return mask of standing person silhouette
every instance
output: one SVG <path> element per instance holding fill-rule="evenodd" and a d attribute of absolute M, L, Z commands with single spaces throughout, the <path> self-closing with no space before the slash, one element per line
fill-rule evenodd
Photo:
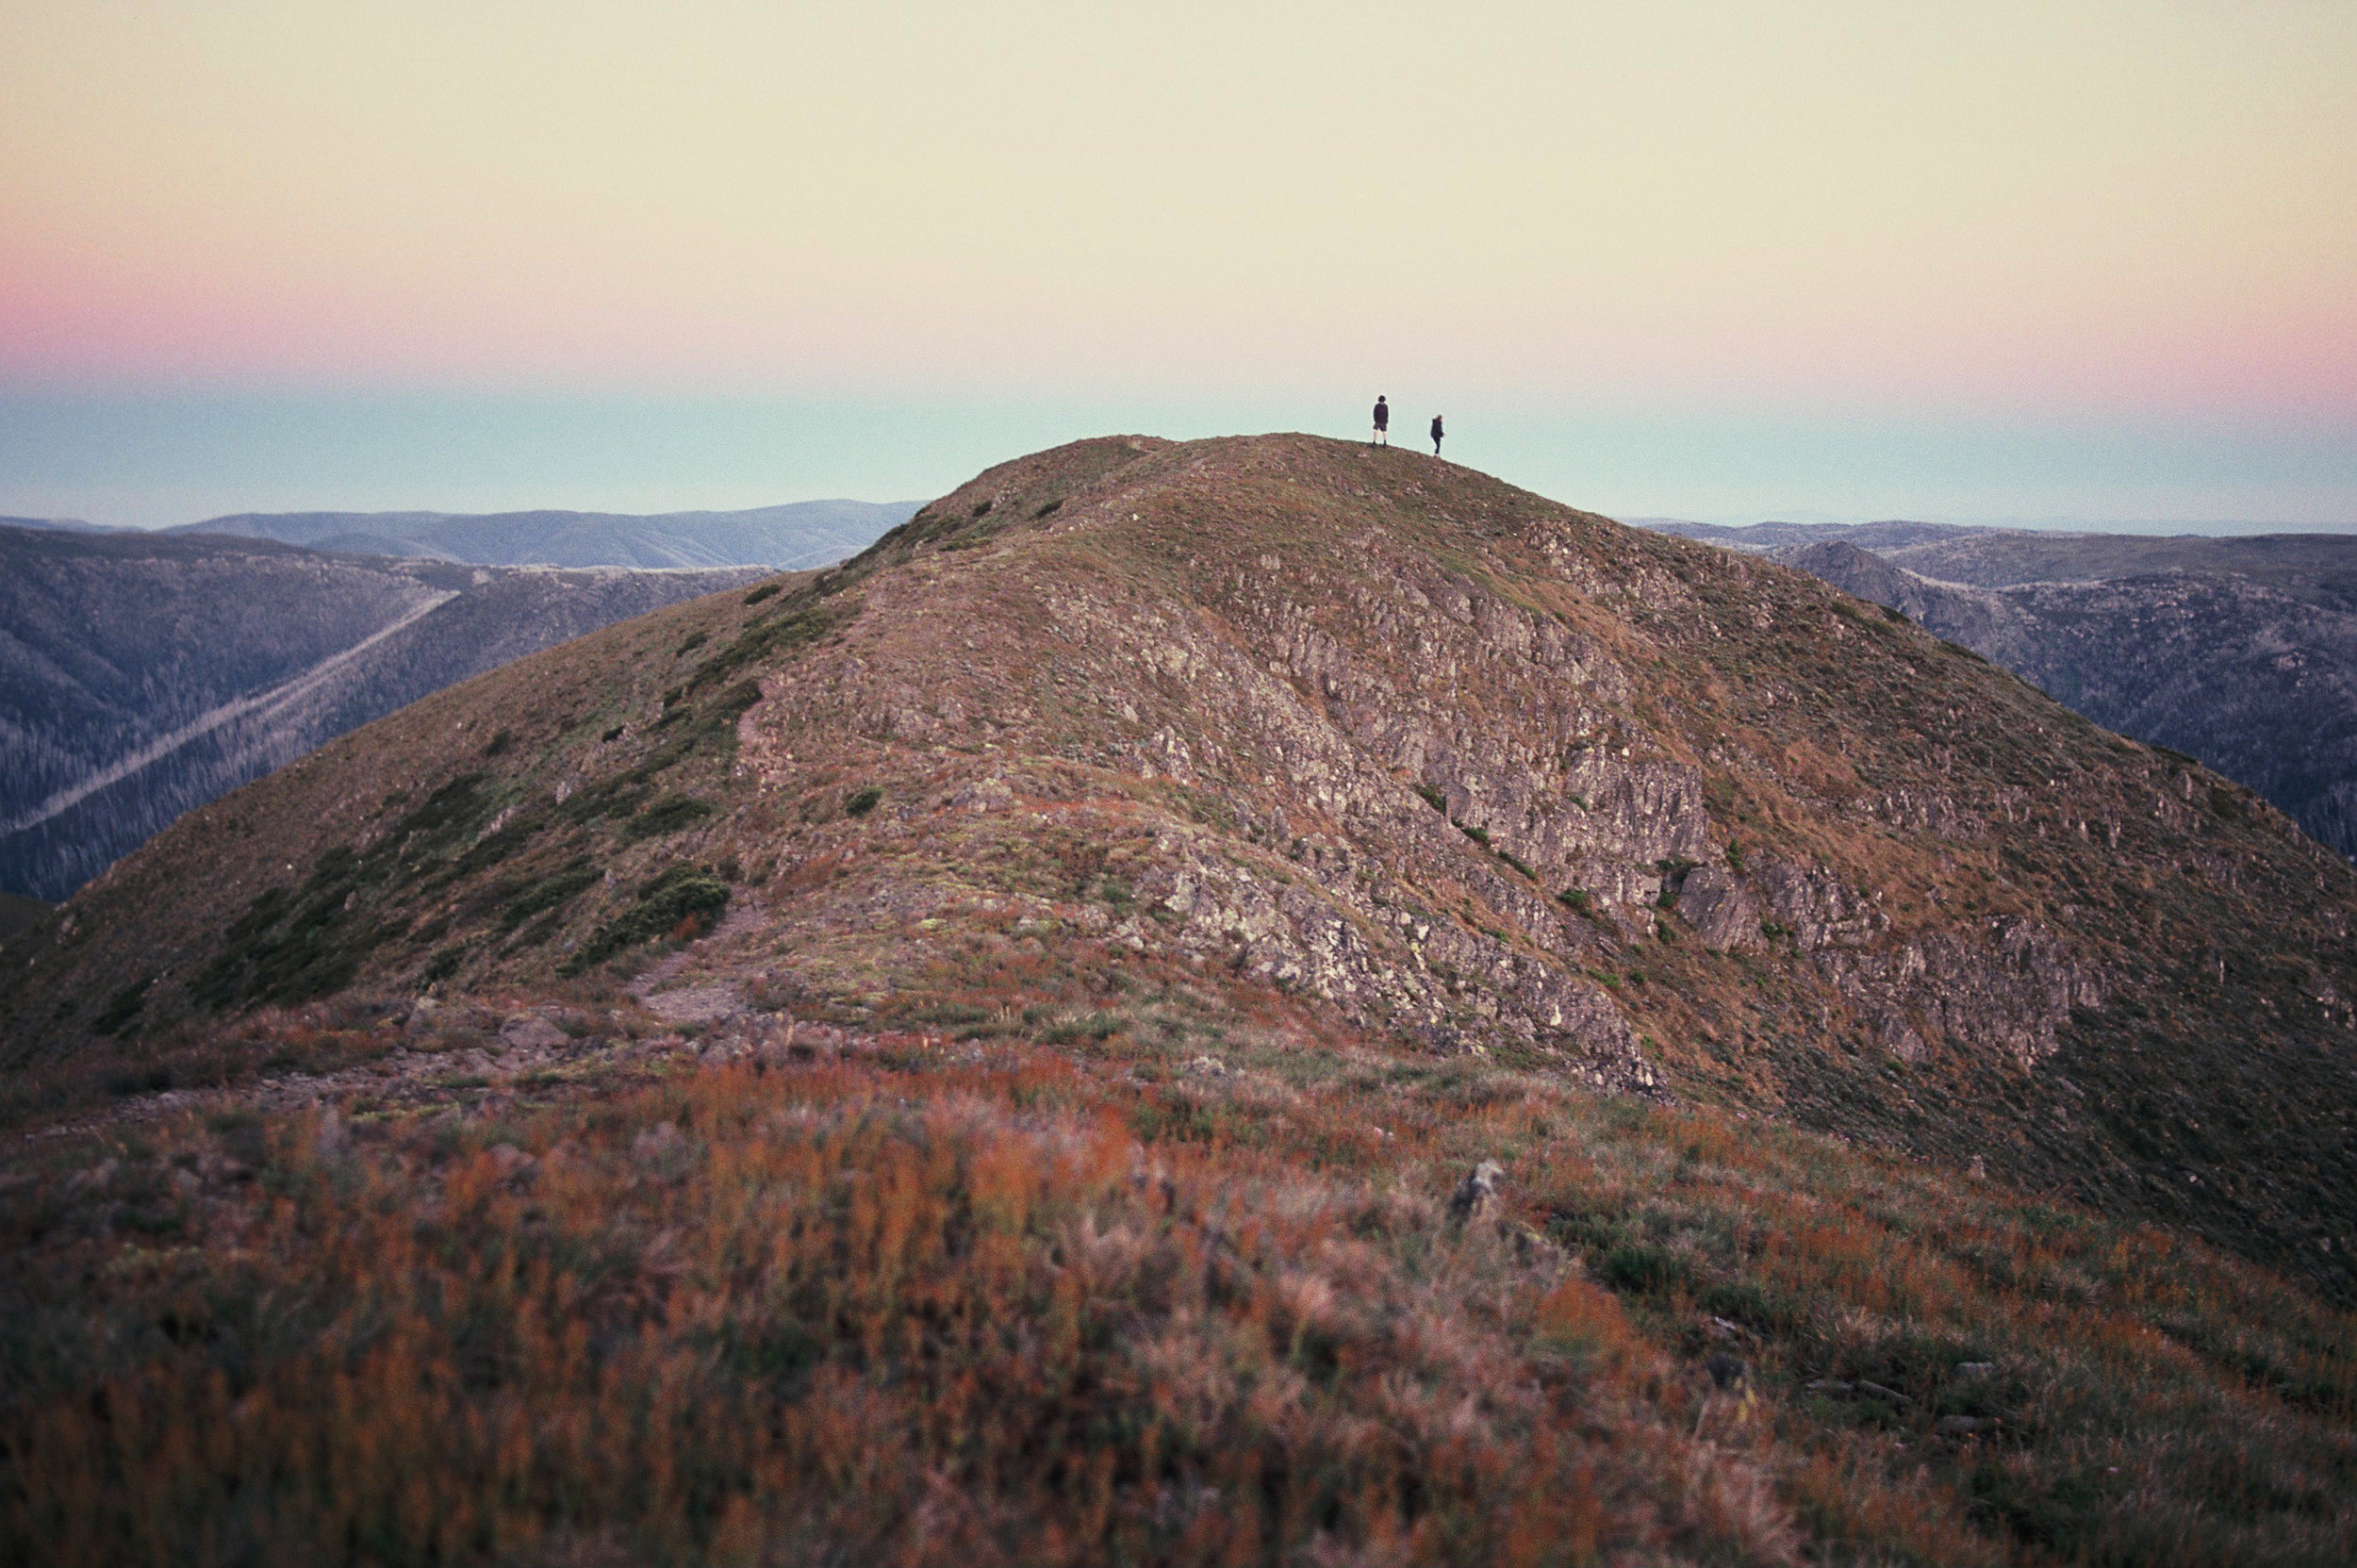
<path fill-rule="evenodd" d="M 1388 431 L 1390 413 L 1386 397 L 1379 394 L 1373 410 L 1373 434 L 1369 444 L 1388 444 Z"/>
<path fill-rule="evenodd" d="M 1432 420 L 1429 432 L 1436 457 L 1440 454 L 1443 433 L 1443 423 L 1442 416 L 1436 415 Z"/>

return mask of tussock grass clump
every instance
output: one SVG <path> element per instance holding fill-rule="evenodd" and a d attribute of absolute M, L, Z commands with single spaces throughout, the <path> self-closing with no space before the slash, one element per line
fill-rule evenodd
<path fill-rule="evenodd" d="M 635 842 L 681 832 L 713 815 L 714 808 L 710 801 L 684 794 L 670 794 L 651 801 L 626 824 L 623 834 L 626 840 Z"/>

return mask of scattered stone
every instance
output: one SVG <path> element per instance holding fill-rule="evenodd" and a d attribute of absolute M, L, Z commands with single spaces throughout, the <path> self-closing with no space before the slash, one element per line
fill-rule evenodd
<path fill-rule="evenodd" d="M 68 1182 L 69 1191 L 78 1191 L 103 1189 L 110 1183 L 120 1167 L 120 1163 L 115 1157 L 108 1157 L 97 1164 L 76 1173 Z"/>
<path fill-rule="evenodd" d="M 538 1162 L 535 1156 L 512 1144 L 502 1143 L 493 1146 L 486 1151 L 489 1158 L 511 1181 L 528 1179 L 536 1168 Z"/>
<path fill-rule="evenodd" d="M 1471 1169 L 1453 1196 L 1448 1209 L 1451 1224 L 1461 1227 L 1474 1219 L 1492 1214 L 1497 1207 L 1499 1184 L 1504 1175 L 1503 1167 L 1494 1162 L 1484 1160 Z"/>
<path fill-rule="evenodd" d="M 1982 1430 L 1989 1424 L 1983 1418 L 1958 1414 L 1953 1414 L 1939 1418 L 1935 1428 L 1940 1435 L 1958 1436 L 1973 1434 Z"/>
<path fill-rule="evenodd" d="M 510 1049 L 552 1049 L 566 1045 L 570 1038 L 559 1028 L 540 1014 L 525 1013 L 511 1016 L 502 1026 L 499 1035 L 502 1045 Z"/>
<path fill-rule="evenodd" d="M 246 1164 L 234 1158 L 215 1153 L 206 1153 L 199 1158 L 199 1170 L 209 1181 L 223 1185 L 240 1184 L 253 1180 L 253 1171 Z"/>
<path fill-rule="evenodd" d="M 722 982 L 685 985 L 672 990 L 641 997 L 641 1004 L 649 1012 L 671 1024 L 711 1024 L 737 1016 L 749 1010 L 742 997 L 734 988 Z"/>
<path fill-rule="evenodd" d="M 1962 1362 L 1955 1364 L 1953 1374 L 1961 1378 L 1978 1378 L 1992 1375 L 1996 1369 L 1993 1362 Z"/>
<path fill-rule="evenodd" d="M 1968 1173 L 1970 1180 L 1976 1181 L 1986 1181 L 1987 1178 L 1984 1156 L 1976 1154 L 1971 1158 Z"/>
<path fill-rule="evenodd" d="M 1526 1267 L 1538 1266 L 1553 1270 L 1568 1269 L 1577 1272 L 1580 1268 L 1578 1261 L 1555 1243 L 1526 1226 L 1518 1226 L 1512 1229 L 1511 1239 L 1517 1263 Z"/>
<path fill-rule="evenodd" d="M 1854 1391 L 1854 1385 L 1845 1380 L 1827 1378 L 1813 1380 L 1805 1385 L 1808 1392 L 1823 1395 L 1847 1395 Z"/>

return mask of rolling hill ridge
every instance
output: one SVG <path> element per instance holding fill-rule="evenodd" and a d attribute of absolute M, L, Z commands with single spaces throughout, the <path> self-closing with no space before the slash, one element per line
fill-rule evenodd
<path fill-rule="evenodd" d="M 504 569 L 342 556 L 260 539 L 0 528 L 0 888 L 57 900 L 189 808 L 269 771 L 330 737 L 469 675 L 634 614 L 745 581 L 755 572 Z"/>
<path fill-rule="evenodd" d="M 2356 1285 L 2355 869 L 2239 784 L 2096 727 L 1982 658 L 1790 568 L 1615 524 L 1420 454 L 1279 435 L 1208 441 L 1091 439 L 990 469 L 845 564 L 656 610 L 434 694 L 186 817 L 0 949 L 0 1106 L 22 1137 L 0 1173 L 0 1355 L 24 1371 L 0 1393 L 0 1537 L 124 1555 L 127 1519 L 227 1560 L 325 1540 L 440 1560 L 1375 1560 L 2331 1561 L 2357 1542 Z"/>
<path fill-rule="evenodd" d="M 188 525 L 173 531 L 259 537 L 350 553 L 453 561 L 478 565 L 708 569 L 745 566 L 799 569 L 827 565 L 856 553 L 915 510 L 915 503 L 825 500 L 739 510 L 634 515 L 547 509 L 493 514 L 310 512 L 233 514 Z"/>

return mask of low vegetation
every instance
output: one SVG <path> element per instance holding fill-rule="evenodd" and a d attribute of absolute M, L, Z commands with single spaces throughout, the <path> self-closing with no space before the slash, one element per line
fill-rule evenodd
<path fill-rule="evenodd" d="M 1304 1052 L 1240 1015 L 1189 1017 L 1187 999 L 1141 997 L 1059 1033 L 1073 1048 L 952 1047 L 934 1034 L 745 1033 L 732 1062 L 588 1096 L 453 1079 L 459 1098 L 421 1114 L 215 1111 L 60 1151 L 9 1188 L 0 1318 L 0 1554 L 16 1560 L 609 1561 L 1695 1560 L 2322 1562 L 2357 1552 L 2357 1324 L 2191 1243 L 1731 1117 L 1600 1101 L 1484 1062 Z M 1504 1166 L 1499 1206 L 1452 1217 L 1450 1192 L 1476 1158 Z"/>

